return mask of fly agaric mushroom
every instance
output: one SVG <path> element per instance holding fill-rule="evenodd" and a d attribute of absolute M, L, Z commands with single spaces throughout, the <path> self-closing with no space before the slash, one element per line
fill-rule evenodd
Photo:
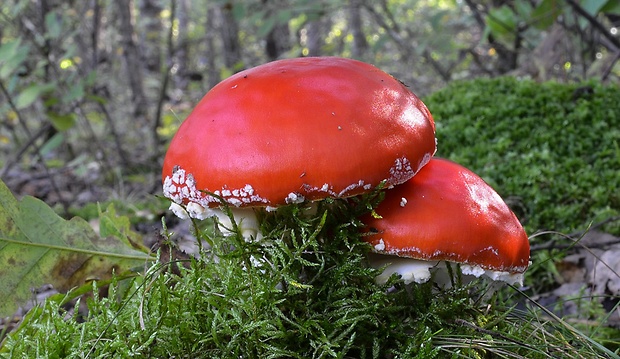
<path fill-rule="evenodd" d="M 518 219 L 499 195 L 483 179 L 464 167 L 445 159 L 433 158 L 415 177 L 403 184 L 386 191 L 385 198 L 375 210 L 379 216 L 363 218 L 370 232 L 366 239 L 374 248 L 374 252 L 387 255 L 371 255 L 371 264 L 376 267 L 388 266 L 376 281 L 385 282 L 393 272 L 400 274 L 406 284 L 415 281 L 419 283 L 426 282 L 431 276 L 429 269 L 445 261 L 460 263 L 462 273 L 478 277 L 484 274 L 492 279 L 512 283 L 522 283 L 523 275 L 529 264 L 529 245 L 528 238 Z"/>
<path fill-rule="evenodd" d="M 221 199 L 231 206 L 237 224 L 243 218 L 240 228 L 246 237 L 257 234 L 257 223 L 252 207 L 274 208 L 281 205 L 317 200 L 329 197 L 348 197 L 370 191 L 383 181 L 390 187 L 405 182 L 427 163 L 435 151 L 434 123 L 426 106 L 400 82 L 374 66 L 351 59 L 324 57 L 279 60 L 240 72 L 221 82 L 208 92 L 180 127 L 173 139 L 165 157 L 162 174 L 164 195 L 174 202 L 171 208 L 177 215 L 201 218 L 216 216 L 225 224 L 228 218 L 217 210 Z"/>

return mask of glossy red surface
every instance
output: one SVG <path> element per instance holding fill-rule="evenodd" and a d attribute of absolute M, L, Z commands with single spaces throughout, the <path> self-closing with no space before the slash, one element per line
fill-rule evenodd
<path fill-rule="evenodd" d="M 208 92 L 181 126 L 171 143 L 164 162 L 162 179 L 172 176 L 173 168 L 178 166 L 194 178 L 196 189 L 228 194 L 236 189 L 251 188 L 255 200 L 247 200 L 241 205 L 282 205 L 296 195 L 311 200 L 332 196 L 346 197 L 362 193 L 386 180 L 391 184 L 401 183 L 410 178 L 435 152 L 434 122 L 425 105 L 400 82 L 372 65 L 349 59 L 325 57 L 321 58 L 300 58 L 276 61 L 241 72 L 223 81 Z M 237 199 L 231 193 L 231 203 L 238 204 Z"/>
<path fill-rule="evenodd" d="M 483 268 L 514 273 L 526 271 L 529 260 L 529 243 L 527 235 L 517 218 L 498 194 L 476 174 L 460 165 L 444 159 L 433 158 L 415 177 L 403 184 L 386 191 L 386 197 L 376 210 L 382 219 L 368 217 L 363 220 L 373 232 L 377 229 L 378 233 L 369 236 L 368 240 L 379 252 L 425 260 L 445 260 L 479 266 Z"/>

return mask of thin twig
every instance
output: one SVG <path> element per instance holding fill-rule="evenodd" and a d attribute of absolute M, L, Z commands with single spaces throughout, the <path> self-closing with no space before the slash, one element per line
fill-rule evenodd
<path fill-rule="evenodd" d="M 620 59 L 620 50 L 616 52 L 613 58 L 603 73 L 601 79 L 602 81 L 606 81 L 615 66 L 615 63 L 619 61 Z"/>
<path fill-rule="evenodd" d="M 569 249 L 573 247 L 580 242 L 581 238 L 587 233 L 597 229 L 609 223 L 620 220 L 620 216 L 614 216 L 589 226 L 587 230 L 567 234 L 551 231 L 542 232 L 535 234 L 535 236 L 548 235 L 550 234 L 559 236 L 562 238 L 555 238 L 543 243 L 535 245 L 531 245 L 530 250 L 534 251 L 556 249 L 560 250 Z M 590 248 L 601 248 L 620 243 L 620 238 L 615 239 L 587 246 Z M 556 243 L 561 239 L 566 239 L 570 241 L 570 243 Z"/>
<path fill-rule="evenodd" d="M 27 136 L 31 136 L 31 132 L 27 126 L 26 122 L 20 114 L 20 112 L 17 108 L 17 107 L 12 98 L 12 97 L 4 85 L 2 81 L 0 81 L 0 90 L 6 99 L 8 104 L 11 109 L 15 114 L 17 118 L 18 122 L 26 134 Z"/>
<path fill-rule="evenodd" d="M 608 40 L 615 46 L 617 51 L 620 50 L 620 41 L 606 29 L 604 25 L 603 25 L 594 17 L 590 14 L 584 9 L 574 0 L 566 0 L 569 5 L 580 15 L 586 19 L 593 27 L 593 28 L 597 30 Z"/>
<path fill-rule="evenodd" d="M 474 1 L 471 0 L 465 0 L 465 4 L 470 8 L 475 19 L 479 26 L 483 29 L 486 27 L 486 23 L 483 16 L 480 12 L 478 8 L 478 5 L 472 2 Z"/>
<path fill-rule="evenodd" d="M 453 321 L 456 323 L 474 330 L 483 334 L 488 335 L 495 338 L 499 338 L 504 340 L 515 344 L 519 346 L 524 347 L 536 353 L 537 349 L 530 345 L 524 342 L 516 340 L 505 335 L 499 332 L 480 327 L 461 318 L 457 318 Z"/>
<path fill-rule="evenodd" d="M 405 39 L 399 34 L 400 30 L 396 22 L 391 14 L 388 10 L 387 6 L 384 2 L 384 11 L 386 11 L 386 15 L 393 25 L 388 24 L 378 12 L 370 5 L 365 5 L 364 8 L 368 11 L 379 26 L 384 29 L 400 49 L 406 59 L 414 58 L 414 53 L 407 39 Z M 421 55 L 441 77 L 446 83 L 451 79 L 451 75 L 449 71 L 443 68 L 441 64 L 432 57 L 430 51 L 426 48 Z M 407 29 L 407 34 L 411 39 L 413 34 Z"/>
<path fill-rule="evenodd" d="M 0 178 L 3 178 L 8 172 L 19 160 L 30 147 L 33 147 L 38 159 L 42 166 L 48 179 L 53 191 L 57 194 L 58 198 L 64 209 L 66 212 L 68 210 L 68 206 L 51 173 L 45 162 L 41 153 L 41 147 L 37 144 L 37 140 L 44 135 L 48 133 L 51 128 L 51 124 L 49 122 L 44 124 L 35 135 L 31 134 L 24 119 L 12 99 L 8 91 L 0 80 L 0 87 L 12 110 L 15 113 L 19 123 L 21 123 L 24 130 L 29 137 L 28 141 L 21 148 L 13 157 L 13 158 L 6 161 L 3 167 L 0 171 Z"/>
<path fill-rule="evenodd" d="M 4 178 L 11 169 L 21 158 L 28 150 L 30 147 L 34 147 L 37 153 L 39 152 L 38 146 L 36 142 L 39 138 L 48 133 L 49 129 L 50 129 L 52 124 L 46 123 L 34 134 L 29 136 L 28 141 L 22 145 L 20 149 L 9 159 L 5 162 L 3 167 L 0 171 L 0 178 Z M 50 177 L 46 172 L 45 177 Z"/>

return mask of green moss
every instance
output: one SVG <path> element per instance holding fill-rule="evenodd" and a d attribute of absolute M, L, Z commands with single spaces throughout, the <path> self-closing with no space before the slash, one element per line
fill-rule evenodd
<path fill-rule="evenodd" d="M 568 233 L 586 228 L 590 222 L 598 222 L 620 214 L 620 88 L 596 83 L 578 84 L 540 83 L 506 77 L 453 83 L 446 88 L 424 99 L 436 120 L 438 144 L 437 156 L 449 158 L 456 161 L 478 173 L 504 197 L 531 233 L 540 230 L 553 230 Z M 620 234 L 620 224 L 607 227 L 613 233 Z"/>
<path fill-rule="evenodd" d="M 544 358 L 548 349 L 559 348 L 570 355 L 583 352 L 589 357 L 597 357 L 598 351 L 590 348 L 586 338 L 560 326 L 552 327 L 547 319 L 540 320 L 506 308 L 504 304 L 514 300 L 515 291 L 509 291 L 485 303 L 479 300 L 488 286 L 483 282 L 443 289 L 434 288 L 433 283 L 405 285 L 394 276 L 386 285 L 377 285 L 374 280 L 378 271 L 368 266 L 365 258 L 370 246 L 363 242 L 358 217 L 375 206 L 380 196 L 320 203 L 314 214 L 303 205 L 291 205 L 261 216 L 264 239 L 248 243 L 240 235 L 224 237 L 213 230 L 197 233 L 212 244 L 198 259 L 168 263 L 161 261 L 140 277 L 110 283 L 108 296 L 95 295 L 81 299 L 89 306 L 86 318 L 68 314 L 63 304 L 74 295 L 53 297 L 26 317 L 20 329 L 8 337 L 0 351 L 0 357 L 15 358 L 31 357 L 66 358 L 97 357 L 258 358 L 379 358 L 482 357 L 507 351 L 530 358 Z"/>

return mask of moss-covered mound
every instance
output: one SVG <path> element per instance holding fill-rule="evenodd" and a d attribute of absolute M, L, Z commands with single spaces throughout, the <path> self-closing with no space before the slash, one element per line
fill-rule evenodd
<path fill-rule="evenodd" d="M 456 266 L 451 266 L 455 286 L 441 289 L 431 282 L 405 285 L 394 276 L 384 285 L 377 285 L 374 280 L 379 271 L 367 266 L 366 255 L 370 246 L 362 241 L 358 216 L 375 205 L 375 197 L 320 203 L 313 216 L 305 205 L 293 204 L 270 213 L 263 213 L 263 240 L 247 241 L 239 234 L 225 237 L 211 227 L 209 221 L 195 224 L 196 236 L 210 243 L 198 259 L 165 262 L 170 253 L 165 245 L 160 253 L 161 261 L 134 278 L 116 279 L 104 291 L 94 283 L 70 292 L 53 296 L 27 314 L 17 329 L 0 344 L 0 358 L 365 358 L 461 358 L 506 357 L 506 352 L 517 358 L 549 358 L 549 352 L 560 358 L 604 358 L 609 351 L 592 339 L 558 320 L 552 320 L 524 307 L 520 309 L 510 307 L 520 295 L 515 289 L 496 293 L 483 282 L 461 283 Z M 72 306 L 68 302 L 89 290 L 93 290 Z M 590 330 L 601 333 L 598 325 Z"/>
<path fill-rule="evenodd" d="M 590 222 L 597 222 L 620 215 L 620 88 L 596 83 L 580 84 L 538 83 L 533 81 L 510 78 L 499 78 L 457 82 L 424 99 L 436 120 L 438 143 L 438 156 L 449 158 L 468 167 L 483 177 L 504 197 L 526 226 L 529 233 L 539 230 L 553 230 L 567 233 L 585 229 Z M 616 222 L 606 230 L 620 234 L 620 227 Z"/>
<path fill-rule="evenodd" d="M 50 298 L 23 317 L 21 324 L 0 343 L 0 358 L 409 358 L 504 357 L 527 358 L 593 358 L 614 357 L 615 341 L 611 341 L 610 350 L 597 342 L 618 337 L 607 333 L 597 319 L 577 330 L 530 301 L 514 306 L 526 294 L 512 288 L 496 292 L 484 282 L 461 283 L 457 266 L 451 266 L 453 286 L 442 289 L 431 282 L 406 285 L 394 276 L 384 285 L 374 283 L 379 271 L 368 266 L 366 254 L 371 248 L 365 241 L 360 216 L 369 213 L 383 197 L 381 191 L 367 196 L 325 201 L 310 207 L 307 203 L 287 205 L 273 212 L 259 212 L 263 237 L 249 242 L 232 226 L 233 235 L 224 236 L 211 221 L 191 222 L 195 237 L 208 243 L 198 259 L 179 259 L 168 264 L 173 236 L 165 230 L 158 262 L 133 278 L 117 278 L 101 292 L 94 283 Z M 575 91 L 577 87 L 502 80 L 457 83 L 427 100 L 437 119 L 440 155 L 455 159 L 486 177 L 505 196 L 519 196 L 515 209 L 529 220 L 530 228 L 576 228 L 591 219 L 618 213 L 618 131 L 613 124 L 619 117 L 618 90 L 592 85 L 592 93 Z"/>

